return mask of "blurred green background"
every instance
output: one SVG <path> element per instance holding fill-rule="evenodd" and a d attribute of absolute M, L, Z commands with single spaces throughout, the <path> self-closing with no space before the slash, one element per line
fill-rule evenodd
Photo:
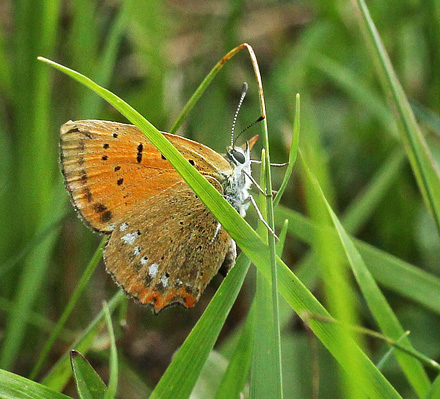
<path fill-rule="evenodd" d="M 357 237 L 438 277 L 440 270 L 440 242 L 432 219 L 427 210 L 403 153 L 394 119 L 385 99 L 349 1 L 117 1 L 0 0 L 0 367 L 28 376 L 54 322 L 57 321 L 101 238 L 87 229 L 76 216 L 65 192 L 58 164 L 58 138 L 60 125 L 70 119 L 103 119 L 125 122 L 122 116 L 92 92 L 36 59 L 41 55 L 83 73 L 125 100 L 162 131 L 170 128 L 201 81 L 226 52 L 245 41 L 253 46 L 262 72 L 273 163 L 287 160 L 294 115 L 296 93 L 300 93 L 302 106 L 301 148 L 339 217 L 358 204 L 358 222 L 352 230 Z M 437 162 L 440 154 L 438 109 L 440 104 L 440 4 L 437 0 L 368 1 L 370 11 Z M 172 308 L 155 317 L 148 308 L 127 302 L 126 325 L 120 328 L 118 346 L 121 359 L 120 398 L 139 398 L 158 381 L 176 350 L 200 316 L 222 279 L 216 277 L 194 309 Z M 259 116 L 257 88 L 248 54 L 242 51 L 226 64 L 191 113 L 178 133 L 223 152 L 229 142 L 232 119 L 244 80 L 249 83 L 249 92 L 239 117 L 239 127 L 245 127 Z M 312 397 L 313 386 L 320 385 L 318 398 L 340 398 L 335 362 L 293 314 L 283 315 L 282 342 L 286 397 Z M 440 315 L 392 291 L 384 290 L 405 329 L 410 330 L 414 346 L 435 360 L 440 358 Z M 56 344 L 44 369 L 48 370 L 66 349 L 72 338 L 85 328 L 117 288 L 101 266 L 95 272 L 61 339 Z M 254 289 L 252 271 L 220 336 L 219 348 L 225 348 L 246 314 Z M 295 172 L 282 201 L 282 205 L 308 215 L 305 190 L 300 171 Z M 309 246 L 292 234 L 287 241 L 283 259 L 294 271 L 301 267 Z M 415 397 L 393 359 L 385 365 L 384 373 L 405 398 Z M 106 376 L 106 360 L 98 341 L 88 357 L 101 374 Z M 373 360 L 382 357 L 387 349 L 381 341 L 371 340 L 369 348 Z M 322 299 L 319 278 L 307 273 L 304 278 L 317 297 Z M 361 196 L 372 183 L 376 189 L 374 199 Z M 280 185 L 283 171 L 274 170 L 274 189 Z M 366 327 L 377 328 L 366 311 L 362 321 Z M 73 395 L 73 384 L 64 391 Z M 253 151 L 258 158 L 261 143 Z M 248 220 L 256 222 L 252 211 Z"/>

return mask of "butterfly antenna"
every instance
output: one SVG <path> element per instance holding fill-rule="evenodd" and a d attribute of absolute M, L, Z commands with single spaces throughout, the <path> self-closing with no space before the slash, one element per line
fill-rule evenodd
<path fill-rule="evenodd" d="M 233 148 L 235 140 L 234 139 L 234 132 L 238 115 L 239 112 L 248 89 L 248 86 L 246 82 L 244 82 L 243 85 L 242 90 L 241 97 L 239 102 L 233 119 L 231 137 L 231 145 Z"/>
<path fill-rule="evenodd" d="M 264 120 L 265 118 L 265 116 L 263 115 L 259 117 L 259 118 L 249 125 L 238 134 L 234 141 L 233 145 L 234 147 L 235 143 L 237 140 L 243 133 L 256 124 Z"/>

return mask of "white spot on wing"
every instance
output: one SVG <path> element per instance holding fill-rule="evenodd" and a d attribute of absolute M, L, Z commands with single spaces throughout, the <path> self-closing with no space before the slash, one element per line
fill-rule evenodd
<path fill-rule="evenodd" d="M 121 237 L 122 241 L 124 241 L 125 244 L 133 245 L 137 237 L 137 234 L 135 233 L 128 233 Z"/>
<path fill-rule="evenodd" d="M 120 227 L 120 231 L 124 231 L 128 228 L 128 224 L 124 222 L 125 223 L 122 223 Z"/>
<path fill-rule="evenodd" d="M 216 229 L 215 233 L 212 239 L 211 240 L 211 244 L 214 241 L 218 234 L 222 226 L 221 223 L 218 223 Z"/>
<path fill-rule="evenodd" d="M 150 277 L 155 278 L 158 272 L 158 264 L 154 263 L 148 267 L 148 272 L 150 276 Z"/>
<path fill-rule="evenodd" d="M 142 257 L 141 262 L 142 265 L 146 265 L 148 262 L 148 258 L 149 257 L 146 256 Z"/>
<path fill-rule="evenodd" d="M 164 276 L 162 276 L 160 280 L 161 282 L 164 287 L 167 287 L 168 283 L 168 276 L 167 278 L 164 274 Z"/>
<path fill-rule="evenodd" d="M 137 255 L 136 256 L 140 254 L 140 247 L 136 246 L 134 249 L 133 253 L 135 254 L 133 255 Z"/>
<path fill-rule="evenodd" d="M 112 231 L 116 228 L 117 224 L 118 223 L 110 223 L 109 226 L 110 230 L 112 230 Z"/>

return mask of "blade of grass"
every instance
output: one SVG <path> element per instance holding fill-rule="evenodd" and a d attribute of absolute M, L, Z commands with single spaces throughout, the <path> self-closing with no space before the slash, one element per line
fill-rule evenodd
<path fill-rule="evenodd" d="M 84 356 L 79 351 L 71 351 L 70 355 L 71 365 L 78 394 L 81 399 L 102 399 L 106 392 L 106 387 L 103 381 Z"/>
<path fill-rule="evenodd" d="M 79 338 L 70 347 L 66 352 L 57 362 L 42 381 L 43 384 L 55 390 L 62 390 L 72 375 L 72 371 L 70 363 L 70 351 L 76 350 L 84 354 L 88 352 L 95 339 L 101 330 L 105 323 L 105 316 L 102 310 L 83 332 Z M 125 295 L 121 289 L 113 296 L 107 307 L 113 312 L 118 305 L 125 299 Z"/>
<path fill-rule="evenodd" d="M 254 302 L 248 314 L 245 324 L 241 326 L 240 336 L 236 342 L 235 348 L 231 357 L 226 371 L 222 379 L 216 395 L 216 399 L 226 399 L 239 397 L 244 390 L 252 360 L 253 348 L 256 327 L 255 326 L 256 320 L 257 306 Z M 280 240 L 277 244 L 277 254 L 281 257 L 287 233 L 288 223 L 287 220 L 281 231 L 279 238 Z"/>
<path fill-rule="evenodd" d="M 298 93 L 296 96 L 296 102 L 295 117 L 293 131 L 292 141 L 289 153 L 288 164 L 283 180 L 277 193 L 274 200 L 274 208 L 277 207 L 290 179 L 297 156 L 299 146 L 300 126 L 300 96 Z"/>
<path fill-rule="evenodd" d="M 404 153 L 401 149 L 397 149 L 391 155 L 384 164 L 374 176 L 366 187 L 352 202 L 347 208 L 342 218 L 343 224 L 347 231 L 354 234 L 362 228 L 377 208 L 384 195 L 394 183 L 403 163 L 406 158 Z M 312 285 L 317 279 L 317 271 L 314 267 L 317 261 L 316 253 L 312 252 L 305 256 L 297 266 L 296 272 L 298 276 L 310 289 Z M 282 214 L 286 208 L 281 208 L 281 215 L 276 215 L 277 222 L 278 226 L 282 220 Z"/>
<path fill-rule="evenodd" d="M 32 239 L 28 242 L 24 248 L 14 257 L 5 262 L 0 268 L 0 278 L 4 276 L 8 271 L 12 269 L 30 253 L 34 248 L 42 243 L 48 236 L 52 232 L 59 227 L 62 223 L 70 214 L 66 212 L 56 220 L 50 224 L 46 227 Z"/>
<path fill-rule="evenodd" d="M 249 267 L 249 262 L 244 255 L 240 255 L 234 268 L 229 272 L 201 317 L 181 347 L 152 393 L 150 399 L 158 398 L 162 399 L 171 398 L 188 398 L 195 384 L 205 362 L 217 339 L 226 318 L 238 294 Z"/>
<path fill-rule="evenodd" d="M 25 242 L 27 238 L 43 230 L 48 225 L 47 220 L 54 220 L 49 212 L 54 197 L 53 182 L 53 169 L 55 164 L 55 147 L 51 146 L 50 101 L 51 88 L 50 75 L 46 68 L 36 62 L 36 55 L 40 53 L 50 57 L 54 50 L 59 14 L 60 0 L 49 0 L 40 4 L 30 1 L 17 1 L 16 16 L 16 57 L 13 71 L 14 97 L 14 112 L 16 146 L 18 150 L 14 157 L 16 176 L 12 189 L 14 193 L 15 203 L 10 218 L 12 242 L 17 243 Z M 45 281 L 44 277 L 49 263 L 49 258 L 55 242 L 56 230 L 46 240 L 36 247 L 27 258 L 20 273 L 14 300 L 16 308 L 7 321 L 0 359 L 1 368 L 11 369 L 16 360 L 26 332 L 27 318 Z"/>
<path fill-rule="evenodd" d="M 342 324 L 355 325 L 359 324 L 359 311 L 350 278 L 349 271 L 345 266 L 345 259 L 340 247 L 334 237 L 328 235 L 323 231 L 317 230 L 312 246 L 316 250 L 319 270 L 323 285 L 326 303 L 330 312 L 337 320 L 341 320 Z M 350 340 L 352 340 L 363 348 L 364 344 L 362 337 L 345 328 L 341 328 L 338 346 L 345 356 L 350 372 L 340 374 L 341 393 L 343 397 L 352 398 L 364 398 L 364 393 L 357 388 L 364 377 L 365 372 L 358 356 L 352 356 Z M 322 200 L 318 197 L 314 184 L 318 184 L 311 179 L 307 164 L 300 150 L 299 157 L 306 194 L 307 207 L 313 220 L 319 224 L 327 225 L 330 221 L 325 205 Z"/>
<path fill-rule="evenodd" d="M 11 71 L 11 67 L 9 58 L 8 54 L 6 50 L 4 35 L 3 27 L 4 26 L 0 25 L 0 91 L 5 98 L 11 99 L 12 90 Z"/>
<path fill-rule="evenodd" d="M 28 321 L 34 302 L 37 298 L 44 280 L 45 274 L 50 263 L 50 257 L 57 238 L 60 227 L 59 225 L 48 234 L 36 245 L 32 249 L 29 253 L 20 276 L 17 286 L 13 305 L 14 309 L 8 322 L 0 358 L 0 363 L 4 369 L 12 366 L 17 356 L 23 340 L 25 336 L 26 328 Z M 50 212 L 43 218 L 44 222 L 39 230 L 43 232 L 47 230 L 47 226 L 53 226 L 55 221 L 60 219 L 64 212 L 63 204 L 58 200 L 57 191 L 51 194 L 54 203 L 51 208 Z M 57 189 L 61 189 L 60 185 Z M 37 237 L 41 234 L 37 233 Z"/>
<path fill-rule="evenodd" d="M 104 395 L 104 399 L 112 399 L 116 397 L 118 381 L 118 359 L 115 338 L 111 317 L 109 308 L 107 303 L 104 303 L 103 310 L 105 315 L 110 341 L 110 373 L 108 387 Z"/>
<path fill-rule="evenodd" d="M 111 92 L 100 87 L 89 79 L 74 71 L 48 60 L 41 58 L 39 59 L 64 72 L 93 90 L 104 98 L 116 108 L 142 131 L 147 134 L 148 138 L 171 163 L 211 211 L 243 251 L 258 268 L 264 272 L 266 278 L 271 278 L 271 272 L 269 268 L 270 258 L 268 247 L 248 224 L 231 208 L 229 204 L 182 156 L 155 128 L 138 113 Z M 315 314 L 328 315 L 326 311 L 313 296 L 278 257 L 277 262 L 279 266 L 279 290 L 291 306 L 299 313 L 306 311 Z M 366 368 L 366 379 L 369 383 L 362 387 L 368 393 L 378 398 L 396 398 L 400 397 L 394 389 L 357 346 L 353 343 L 352 350 L 355 356 L 359 356 Z M 342 366 L 346 366 L 344 357 L 335 343 L 339 332 L 336 328 L 313 322 L 310 326 L 320 339 Z"/>
<path fill-rule="evenodd" d="M 37 399 L 71 399 L 70 397 L 52 390 L 45 386 L 15 374 L 0 369 L 0 397 L 3 399 L 30 399 L 28 398 Z"/>
<path fill-rule="evenodd" d="M 254 359 L 251 377 L 251 397 L 253 391 L 255 396 L 260 397 L 265 397 L 265 391 L 274 398 L 283 398 L 282 375 L 281 348 L 280 335 L 278 277 L 276 254 L 276 248 L 275 237 L 266 229 L 265 234 L 269 245 L 269 249 L 271 272 L 271 279 L 268 288 L 271 288 L 271 299 L 264 304 L 265 309 L 264 311 L 272 313 L 272 323 L 270 323 L 268 313 L 266 320 L 270 324 L 266 325 L 267 331 L 267 349 L 266 358 L 261 357 L 255 359 L 256 352 L 254 349 Z M 263 183 L 263 188 L 266 194 L 261 202 L 265 201 L 265 206 L 262 210 L 262 214 L 270 228 L 274 231 L 274 203 L 272 195 L 272 184 L 269 140 L 267 122 L 267 117 L 265 117 L 261 124 L 263 139 L 262 164 L 267 166 L 260 171 L 264 176 Z M 251 46 L 245 44 L 250 56 L 258 86 L 260 109 L 261 115 L 266 116 L 266 109 L 261 76 L 257 60 L 254 52 Z M 266 384 L 261 384 L 260 379 L 253 379 L 252 376 L 256 366 L 264 371 Z M 263 309 L 260 307 L 261 314 L 263 315 Z M 253 381 L 258 384 L 254 386 Z M 257 316 L 257 325 L 259 320 Z M 262 316 L 261 321 L 265 318 Z M 258 390 L 254 388 L 258 386 Z"/>
<path fill-rule="evenodd" d="M 395 112 L 395 116 L 398 123 L 400 134 L 409 160 L 424 200 L 436 223 L 438 232 L 440 232 L 440 178 L 439 173 L 435 166 L 429 149 L 417 123 L 408 101 L 395 73 L 388 55 L 382 42 L 378 32 L 372 20 L 364 0 L 351 0 L 366 40 L 369 45 L 370 54 L 376 66 L 376 70 L 378 74 L 385 92 L 392 108 Z"/>
<path fill-rule="evenodd" d="M 235 55 L 246 47 L 246 44 L 241 44 L 227 53 L 213 68 L 199 86 L 194 93 L 190 99 L 186 104 L 183 110 L 174 124 L 169 131 L 171 133 L 175 133 L 183 123 L 189 113 L 200 98 L 203 93 L 217 74 L 223 67 L 224 64 L 228 61 Z"/>
<path fill-rule="evenodd" d="M 223 399 L 238 398 L 243 391 L 247 380 L 252 360 L 253 347 L 255 334 L 255 322 L 257 309 L 256 306 L 252 306 L 243 327 L 235 349 L 233 353 L 216 395 L 214 399 Z"/>
<path fill-rule="evenodd" d="M 398 340 L 405 332 L 391 308 L 367 268 L 362 258 L 337 217 L 326 200 L 317 180 L 313 176 L 301 157 L 303 167 L 306 172 L 307 179 L 313 188 L 315 194 L 326 208 L 329 215 L 336 230 L 340 241 L 363 295 L 367 302 L 369 308 L 383 332 L 392 339 Z M 394 353 L 409 382 L 419 397 L 423 397 L 426 393 L 430 385 L 428 377 L 421 364 L 413 357 L 399 351 Z M 410 339 L 406 338 L 402 341 L 409 347 L 411 347 Z"/>
<path fill-rule="evenodd" d="M 250 398 L 268 397 L 281 398 L 282 396 L 281 371 L 280 366 L 281 358 L 279 348 L 279 341 L 280 337 L 279 328 L 279 320 L 273 316 L 278 313 L 275 307 L 279 305 L 274 301 L 272 290 L 272 281 L 267 279 L 262 275 L 261 271 L 257 270 L 256 279 L 256 291 L 253 304 L 257 310 L 256 316 L 253 342 L 254 342 L 251 371 L 250 386 Z M 261 167 L 261 179 L 260 186 L 264 192 L 266 188 L 266 173 L 267 164 L 263 148 L 261 158 L 262 162 Z M 260 210 L 263 215 L 267 213 L 266 204 L 266 198 L 260 192 Z M 264 241 L 267 234 L 267 228 L 261 221 L 258 227 L 258 231 Z"/>
<path fill-rule="evenodd" d="M 440 397 L 440 375 L 438 375 L 432 384 L 429 391 L 426 396 L 425 399 L 439 399 Z"/>
<path fill-rule="evenodd" d="M 60 334 L 74 308 L 84 291 L 89 281 L 99 262 L 102 257 L 103 249 L 109 237 L 104 237 L 99 245 L 81 277 L 73 293 L 71 298 L 68 303 L 51 334 L 40 354 L 38 359 L 30 375 L 30 379 L 35 379 L 35 378 L 41 369 L 53 345 Z"/>
<path fill-rule="evenodd" d="M 111 25 L 110 30 L 106 37 L 102 52 L 97 63 L 99 65 L 96 70 L 94 76 L 94 80 L 102 86 L 107 86 L 109 83 L 114 70 L 119 47 L 128 21 L 128 15 L 132 4 L 132 0 L 123 0 L 121 6 L 118 10 L 118 13 Z M 91 115 L 98 115 L 103 103 L 102 99 L 90 92 L 87 92 L 85 96 L 83 97 L 80 108 L 80 115 L 86 114 Z"/>
<path fill-rule="evenodd" d="M 359 74 L 353 72 L 348 68 L 326 56 L 322 56 L 316 55 L 312 62 L 313 66 L 329 76 L 333 80 L 352 97 L 355 102 L 360 104 L 365 109 L 377 118 L 381 123 L 385 129 L 396 135 L 395 124 L 393 116 L 390 110 L 386 106 L 385 102 L 359 79 Z"/>
<path fill-rule="evenodd" d="M 366 263 L 375 280 L 389 289 L 400 294 L 413 301 L 417 302 L 436 313 L 440 315 L 440 279 L 412 265 L 366 243 L 354 238 L 354 242 L 362 257 Z M 277 212 L 277 216 L 280 225 L 285 219 L 289 219 L 289 233 L 299 238 L 306 243 L 312 244 L 315 230 L 324 228 L 314 224 L 303 216 L 296 212 L 280 206 Z M 328 236 L 334 234 L 331 229 L 326 229 Z"/>

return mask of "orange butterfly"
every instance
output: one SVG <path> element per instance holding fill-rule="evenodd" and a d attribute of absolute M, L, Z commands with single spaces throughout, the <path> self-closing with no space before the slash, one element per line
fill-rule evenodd
<path fill-rule="evenodd" d="M 155 313 L 172 304 L 181 304 L 188 308 L 194 306 L 208 283 L 221 269 L 227 271 L 233 266 L 236 256 L 236 245 L 226 231 L 167 160 L 135 126 L 107 121 L 85 120 L 65 123 L 61 129 L 61 163 L 66 186 L 71 195 L 73 204 L 87 225 L 101 233 L 110 234 L 110 238 L 104 250 L 104 258 L 107 270 L 128 295 L 145 304 L 151 304 Z M 199 143 L 173 134 L 162 133 L 176 148 L 228 201 L 241 215 L 245 215 L 248 205 L 251 169 L 250 150 L 257 139 L 257 135 L 243 147 L 228 146 L 226 157 Z"/>

